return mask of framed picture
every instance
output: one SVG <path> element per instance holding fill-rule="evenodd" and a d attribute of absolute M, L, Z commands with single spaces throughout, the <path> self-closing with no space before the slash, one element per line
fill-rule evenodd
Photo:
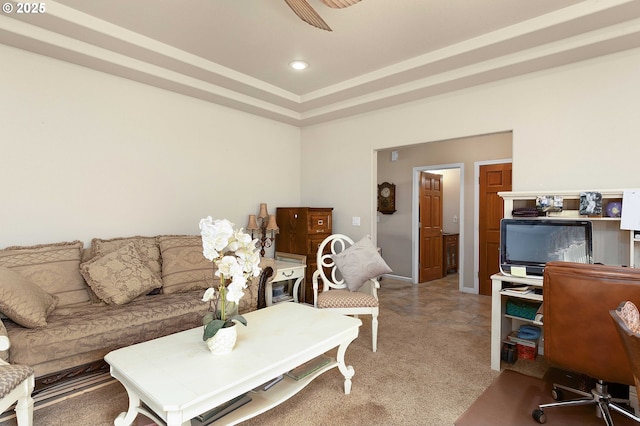
<path fill-rule="evenodd" d="M 602 194 L 599 192 L 591 192 L 583 192 L 580 194 L 579 215 L 598 216 L 602 216 Z"/>
<path fill-rule="evenodd" d="M 536 196 L 536 207 L 539 211 L 544 212 L 561 212 L 563 209 L 563 196 L 555 195 Z"/>

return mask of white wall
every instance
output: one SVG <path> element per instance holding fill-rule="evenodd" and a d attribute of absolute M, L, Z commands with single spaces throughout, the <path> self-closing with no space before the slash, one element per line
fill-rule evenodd
<path fill-rule="evenodd" d="M 104 238 L 169 233 L 198 233 L 198 222 L 201 217 L 227 218 L 240 226 L 246 226 L 248 214 L 258 212 L 259 202 L 267 202 L 274 213 L 277 205 L 298 205 L 300 201 L 300 132 L 298 128 L 254 116 L 42 56 L 0 45 L 0 177 L 2 192 L 0 246 L 55 242 L 79 239 L 88 244 L 92 237 Z"/>
<path fill-rule="evenodd" d="M 368 233 L 375 236 L 376 182 L 376 150 L 381 149 L 513 130 L 513 190 L 572 190 L 640 187 L 640 175 L 634 172 L 640 150 L 640 72 L 640 50 L 634 50 L 444 95 L 302 129 L 297 128 L 5 46 L 0 46 L 0 173 L 2 193 L 0 246 L 80 239 L 86 243 L 93 237 L 197 232 L 197 222 L 204 214 L 228 218 L 241 226 L 263 200 L 273 208 L 280 205 L 334 206 L 334 230 L 358 238 Z M 473 258 L 465 257 L 464 269 L 473 271 Z M 361 217 L 361 227 L 351 226 L 353 215 Z M 464 287 L 473 288 L 469 272 Z M 464 244 L 476 244 L 469 237 Z"/>
<path fill-rule="evenodd" d="M 306 205 L 326 205 L 334 207 L 334 230 L 357 238 L 369 233 L 375 236 L 375 200 L 376 170 L 375 150 L 398 146 L 513 130 L 513 190 L 640 188 L 640 174 L 634 172 L 640 153 L 640 145 L 637 141 L 640 133 L 640 50 L 636 49 L 564 67 L 506 80 L 366 114 L 305 128 L 302 132 L 302 203 Z M 465 288 L 473 289 L 473 258 L 465 257 Z M 361 227 L 352 227 L 350 217 L 361 216 Z M 476 244 L 469 235 L 464 244 Z"/>

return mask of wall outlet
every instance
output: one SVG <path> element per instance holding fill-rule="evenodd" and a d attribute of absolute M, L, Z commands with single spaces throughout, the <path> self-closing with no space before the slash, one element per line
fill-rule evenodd
<path fill-rule="evenodd" d="M 355 226 L 360 226 L 360 217 L 352 217 L 352 225 Z"/>

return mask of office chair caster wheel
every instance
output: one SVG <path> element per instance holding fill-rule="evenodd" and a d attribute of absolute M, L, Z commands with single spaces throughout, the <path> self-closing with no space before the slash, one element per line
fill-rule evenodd
<path fill-rule="evenodd" d="M 541 424 L 544 424 L 546 421 L 546 417 L 545 413 L 541 410 L 540 409 L 536 409 L 532 411 L 532 416 L 534 420 Z"/>
<path fill-rule="evenodd" d="M 563 394 L 562 390 L 559 389 L 554 387 L 551 392 L 551 394 L 552 398 L 556 401 L 561 401 L 563 398 Z"/>

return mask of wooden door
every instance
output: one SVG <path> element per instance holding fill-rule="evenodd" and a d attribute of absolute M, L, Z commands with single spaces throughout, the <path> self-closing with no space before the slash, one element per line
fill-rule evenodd
<path fill-rule="evenodd" d="M 443 255 L 442 222 L 443 211 L 442 196 L 442 189 L 443 179 L 442 175 L 421 172 L 420 176 L 419 203 L 420 231 L 420 248 L 419 281 L 422 282 L 434 280 L 443 277 Z"/>
<path fill-rule="evenodd" d="M 512 163 L 498 164 L 480 166 L 479 187 L 479 282 L 479 293 L 483 295 L 491 295 L 491 276 L 499 271 L 500 220 L 503 216 L 503 199 L 497 195 L 500 191 L 511 191 L 512 185 Z"/>

